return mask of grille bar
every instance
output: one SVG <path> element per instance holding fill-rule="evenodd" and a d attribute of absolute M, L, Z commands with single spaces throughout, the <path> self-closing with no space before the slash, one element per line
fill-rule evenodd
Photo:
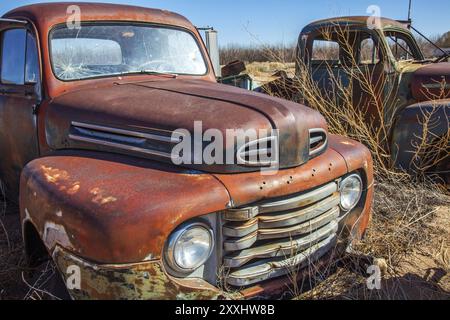
<path fill-rule="evenodd" d="M 260 228 L 275 228 L 291 226 L 301 223 L 314 218 L 326 212 L 339 204 L 340 199 L 338 193 L 336 193 L 331 196 L 319 202 L 304 209 L 300 209 L 283 213 L 270 213 L 266 215 L 262 215 L 245 222 L 229 222 L 224 225 L 223 230 L 223 235 L 230 237 L 244 237 L 254 232 Z"/>
<path fill-rule="evenodd" d="M 233 286 L 247 286 L 253 284 L 272 278 L 287 274 L 292 267 L 299 268 L 299 269 L 304 267 L 309 263 L 318 259 L 324 255 L 334 247 L 337 239 L 336 235 L 332 235 L 310 247 L 304 251 L 284 260 L 276 261 L 262 261 L 240 269 L 229 274 L 227 278 L 228 283 Z"/>
<path fill-rule="evenodd" d="M 340 213 L 339 208 L 333 208 L 324 214 L 309 221 L 291 227 L 283 228 L 263 229 L 259 229 L 247 236 L 242 238 L 231 238 L 225 241 L 224 246 L 225 251 L 233 251 L 245 249 L 251 247 L 255 242 L 259 240 L 276 239 L 293 237 L 294 236 L 307 234 L 321 227 L 338 218 Z"/>
<path fill-rule="evenodd" d="M 325 130 L 321 128 L 317 128 L 315 129 L 311 129 L 309 130 L 310 136 L 310 157 L 316 156 L 321 153 L 327 148 L 328 144 L 327 135 L 326 130 Z"/>
<path fill-rule="evenodd" d="M 290 240 L 283 240 L 249 249 L 244 250 L 225 257 L 224 260 L 224 266 L 232 268 L 240 267 L 250 261 L 254 259 L 281 257 L 285 257 L 293 253 L 300 252 L 307 249 L 311 246 L 320 241 L 336 233 L 338 229 L 338 222 L 332 221 L 326 226 L 307 236 Z"/>
<path fill-rule="evenodd" d="M 171 136 L 163 135 L 162 133 L 166 134 L 173 133 L 168 131 L 161 131 L 157 134 L 153 133 L 146 133 L 98 125 L 78 122 L 71 122 L 71 131 L 69 135 L 70 140 L 114 148 L 123 151 L 130 151 L 142 154 L 155 156 L 168 159 L 172 159 L 171 151 L 171 147 L 182 140 Z"/>
<path fill-rule="evenodd" d="M 228 221 L 247 221 L 257 216 L 262 213 L 266 213 L 284 211 L 299 208 L 314 203 L 327 197 L 338 191 L 338 187 L 336 182 L 332 182 L 322 187 L 309 192 L 294 196 L 288 197 L 284 199 L 274 202 L 267 201 L 259 205 L 243 208 L 226 210 L 222 219 Z"/>

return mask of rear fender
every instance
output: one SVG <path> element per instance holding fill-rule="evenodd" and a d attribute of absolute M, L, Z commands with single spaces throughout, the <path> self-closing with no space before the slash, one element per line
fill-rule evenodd
<path fill-rule="evenodd" d="M 391 159 L 395 167 L 413 173 L 420 165 L 420 158 L 416 153 L 424 138 L 426 144 L 430 144 L 440 137 L 444 137 L 448 134 L 450 119 L 450 100 L 446 100 L 438 100 L 414 104 L 405 108 L 397 117 L 395 126 L 392 131 L 391 140 Z"/>

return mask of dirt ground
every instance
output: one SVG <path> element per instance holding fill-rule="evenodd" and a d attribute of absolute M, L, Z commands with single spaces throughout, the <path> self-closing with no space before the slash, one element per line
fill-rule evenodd
<path fill-rule="evenodd" d="M 22 299 L 27 295 L 28 287 L 22 280 L 22 272 L 27 272 L 23 251 L 20 228 L 18 209 L 16 205 L 1 201 L 0 205 L 4 211 L 0 216 L 0 300 L 5 299 Z"/>
<path fill-rule="evenodd" d="M 352 300 L 356 299 L 371 300 L 450 300 L 450 207 L 437 207 L 436 215 L 427 226 L 427 242 L 415 247 L 409 252 L 407 252 L 400 262 L 394 266 L 388 261 L 381 260 L 386 263 L 380 290 L 369 290 L 367 286 L 367 271 L 365 267 L 349 265 L 340 268 L 309 292 L 302 293 L 299 298 L 306 299 L 335 299 Z"/>

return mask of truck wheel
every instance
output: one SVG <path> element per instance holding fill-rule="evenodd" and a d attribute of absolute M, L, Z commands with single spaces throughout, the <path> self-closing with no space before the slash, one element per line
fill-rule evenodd
<path fill-rule="evenodd" d="M 49 261 L 44 262 L 32 271 L 28 280 L 24 279 L 24 281 L 28 287 L 28 291 L 25 297 L 25 300 L 70 300 L 71 298 L 68 292 L 61 276 L 53 261 L 49 260 Z"/>

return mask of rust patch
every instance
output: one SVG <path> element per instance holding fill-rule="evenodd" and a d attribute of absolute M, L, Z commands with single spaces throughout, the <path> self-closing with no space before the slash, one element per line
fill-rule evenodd
<path fill-rule="evenodd" d="M 49 221 L 45 223 L 44 230 L 43 239 L 46 246 L 50 249 L 54 248 L 58 244 L 67 248 L 73 248 L 73 246 L 66 231 L 64 226 L 53 223 Z"/>
<path fill-rule="evenodd" d="M 109 195 L 105 195 L 105 191 L 99 188 L 94 188 L 90 190 L 90 193 L 94 196 L 91 201 L 99 205 L 103 205 L 117 201 L 117 198 L 114 197 Z"/>
<path fill-rule="evenodd" d="M 80 267 L 81 275 L 81 289 L 70 290 L 71 296 L 76 299 L 91 299 L 116 300 L 120 299 L 141 300 L 200 300 L 205 299 L 209 300 L 230 298 L 227 293 L 223 292 L 200 279 L 174 279 L 168 276 L 164 271 L 159 261 L 146 262 L 138 264 L 122 265 L 97 265 L 83 261 L 83 260 L 62 249 L 57 247 L 53 253 L 53 257 L 64 278 L 67 277 L 65 270 L 72 265 L 76 265 Z"/>
<path fill-rule="evenodd" d="M 58 184 L 61 180 L 65 181 L 69 179 L 70 177 L 67 171 L 61 170 L 55 168 L 49 167 L 42 165 L 41 168 L 44 175 L 48 183 Z"/>
<path fill-rule="evenodd" d="M 59 189 L 61 191 L 65 192 L 69 195 L 74 195 L 80 190 L 81 186 L 79 180 L 72 183 L 70 181 L 71 178 L 68 172 L 64 170 L 62 170 L 48 166 L 42 165 L 41 169 L 47 182 L 56 185 Z"/>
<path fill-rule="evenodd" d="M 67 190 L 67 192 L 69 195 L 73 195 L 77 193 L 80 189 L 80 184 L 79 182 L 75 182 L 72 186 L 72 187 Z"/>

